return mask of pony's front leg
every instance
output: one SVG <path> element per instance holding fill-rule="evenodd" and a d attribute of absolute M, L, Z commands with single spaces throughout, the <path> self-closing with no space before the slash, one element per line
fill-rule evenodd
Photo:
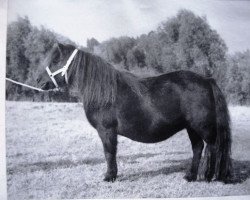
<path fill-rule="evenodd" d="M 111 131 L 107 131 L 107 130 L 105 131 L 98 131 L 98 133 L 101 139 L 103 144 L 104 152 L 107 164 L 107 171 L 105 175 L 104 181 L 110 182 L 110 181 L 114 182 L 117 176 L 117 164 L 116 160 L 117 144 L 117 134 Z"/>

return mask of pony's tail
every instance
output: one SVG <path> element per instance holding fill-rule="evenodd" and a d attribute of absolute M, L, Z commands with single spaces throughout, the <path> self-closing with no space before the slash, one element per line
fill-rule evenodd
<path fill-rule="evenodd" d="M 230 118 L 226 101 L 221 91 L 213 79 L 211 79 L 211 84 L 214 97 L 215 104 L 216 118 L 216 124 L 217 128 L 216 141 L 215 146 L 216 144 L 216 156 L 215 175 L 217 180 L 222 181 L 226 183 L 230 182 L 232 177 L 232 172 L 231 151 L 231 135 L 230 122 Z"/>

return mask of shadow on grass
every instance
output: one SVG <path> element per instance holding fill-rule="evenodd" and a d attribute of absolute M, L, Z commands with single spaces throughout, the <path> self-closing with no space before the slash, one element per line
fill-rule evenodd
<path fill-rule="evenodd" d="M 70 159 L 66 159 L 53 161 L 43 161 L 31 163 L 20 164 L 12 168 L 7 168 L 7 173 L 10 175 L 17 173 L 23 173 L 39 171 L 48 171 L 56 169 L 67 168 L 71 168 L 83 165 L 89 165 L 94 166 L 102 163 L 106 163 L 104 158 L 85 158 L 84 160 L 74 161 Z M 136 159 L 141 158 L 148 158 L 158 155 L 156 154 L 151 153 L 145 154 L 141 153 L 139 154 L 123 156 L 119 156 L 116 158 L 125 162 L 131 163 L 131 161 L 136 161 Z"/>
<path fill-rule="evenodd" d="M 153 169 L 148 171 L 141 171 L 137 173 L 129 174 L 124 174 L 119 177 L 118 176 L 118 181 L 124 181 L 128 180 L 131 181 L 135 181 L 143 177 L 151 177 L 151 178 L 162 174 L 167 175 L 173 173 L 181 172 L 185 172 L 187 169 L 187 167 L 191 161 L 191 159 L 181 160 L 167 160 L 167 158 L 164 162 L 165 164 L 165 162 L 170 164 L 170 166 L 161 168 L 156 170 Z"/>
<path fill-rule="evenodd" d="M 24 164 L 20 164 L 11 168 L 7 168 L 8 175 L 12 175 L 16 173 L 26 173 L 38 171 L 48 171 L 56 169 L 67 168 L 72 168 L 84 165 L 89 165 L 94 166 L 105 163 L 105 158 L 87 158 L 83 160 L 75 161 L 68 159 L 52 161 L 44 161 Z M 122 174 L 118 177 L 118 181 L 124 181 L 128 180 L 133 181 L 137 180 L 143 177 L 154 177 L 163 174 L 167 175 L 172 173 L 185 172 L 189 169 L 191 163 L 191 159 L 175 160 L 168 160 L 162 161 L 170 165 L 157 170 L 153 169 L 148 171 L 141 171 L 137 173 L 129 174 Z M 233 183 L 241 183 L 250 178 L 250 161 L 241 161 L 233 160 L 233 166 L 234 172 Z M 137 159 L 142 158 L 148 158 L 153 157 L 159 155 L 154 153 L 146 153 L 148 154 L 139 153 L 139 154 L 120 156 L 119 155 L 117 159 L 125 162 L 132 167 L 131 164 L 138 163 Z M 179 151 L 181 152 L 169 152 L 164 154 L 174 154 L 176 155 L 185 154 L 186 152 Z"/>
<path fill-rule="evenodd" d="M 171 163 L 170 166 L 161 168 L 157 170 L 142 171 L 140 172 L 126 175 L 124 174 L 119 177 L 118 176 L 118 181 L 127 181 L 125 180 L 133 181 L 137 180 L 143 177 L 154 177 L 162 174 L 166 175 L 174 173 L 182 172 L 186 172 L 189 168 L 192 160 L 190 157 L 190 159 L 180 160 L 167 160 L 163 162 L 170 163 Z M 249 178 L 250 178 L 250 161 L 240 161 L 234 160 L 232 161 L 233 165 L 233 175 L 232 182 L 230 182 L 234 184 L 238 183 L 241 183 L 245 181 Z"/>

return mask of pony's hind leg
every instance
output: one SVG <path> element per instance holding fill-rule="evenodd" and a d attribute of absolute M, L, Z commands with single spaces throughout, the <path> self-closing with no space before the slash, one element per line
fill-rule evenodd
<path fill-rule="evenodd" d="M 111 182 L 115 181 L 115 180 L 117 176 L 117 164 L 116 160 L 117 144 L 117 134 L 107 131 L 98 131 L 98 133 L 101 139 L 103 144 L 104 152 L 107 164 L 107 171 L 105 175 L 104 181 Z"/>
<path fill-rule="evenodd" d="M 206 147 L 205 154 L 206 169 L 205 172 L 205 180 L 209 182 L 211 181 L 215 173 L 216 157 L 216 148 L 214 144 L 210 144 L 208 143 Z"/>
<path fill-rule="evenodd" d="M 198 169 L 202 153 L 204 146 L 204 144 L 202 138 L 191 128 L 187 128 L 187 130 L 189 137 L 191 141 L 193 153 L 193 157 L 191 167 L 189 171 L 187 173 L 184 178 L 188 181 L 195 181 L 197 178 Z"/>

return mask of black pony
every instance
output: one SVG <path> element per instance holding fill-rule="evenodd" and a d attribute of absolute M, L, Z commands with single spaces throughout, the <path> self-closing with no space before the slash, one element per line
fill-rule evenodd
<path fill-rule="evenodd" d="M 169 73 L 154 77 L 144 78 L 139 78 L 127 72 L 122 72 L 117 70 L 110 64 L 101 58 L 81 50 L 75 53 L 75 47 L 70 45 L 55 44 L 45 61 L 45 66 L 48 66 L 49 70 L 43 72 L 37 79 L 38 85 L 45 90 L 53 89 L 58 85 L 59 88 L 66 88 L 70 91 L 78 94 L 78 97 L 82 99 L 87 118 L 92 126 L 97 130 L 103 144 L 105 156 L 107 163 L 107 170 L 104 181 L 114 181 L 117 176 L 117 165 L 116 161 L 117 143 L 117 136 L 120 135 L 127 137 L 135 141 L 146 143 L 156 143 L 167 139 L 176 133 L 181 130 L 186 129 L 192 145 L 193 153 L 193 158 L 190 170 L 185 176 L 186 181 L 195 181 L 197 178 L 197 173 L 205 141 L 207 145 L 205 154 L 206 168 L 204 172 L 205 181 L 211 181 L 215 175 L 216 179 L 225 182 L 229 182 L 231 175 L 231 145 L 230 118 L 228 112 L 227 105 L 222 93 L 213 79 L 204 77 L 189 71 L 178 71 Z M 58 75 L 52 75 L 52 72 L 59 70 Z M 56 85 L 53 83 L 52 79 L 56 80 Z M 67 61 L 68 66 L 63 68 Z"/>

